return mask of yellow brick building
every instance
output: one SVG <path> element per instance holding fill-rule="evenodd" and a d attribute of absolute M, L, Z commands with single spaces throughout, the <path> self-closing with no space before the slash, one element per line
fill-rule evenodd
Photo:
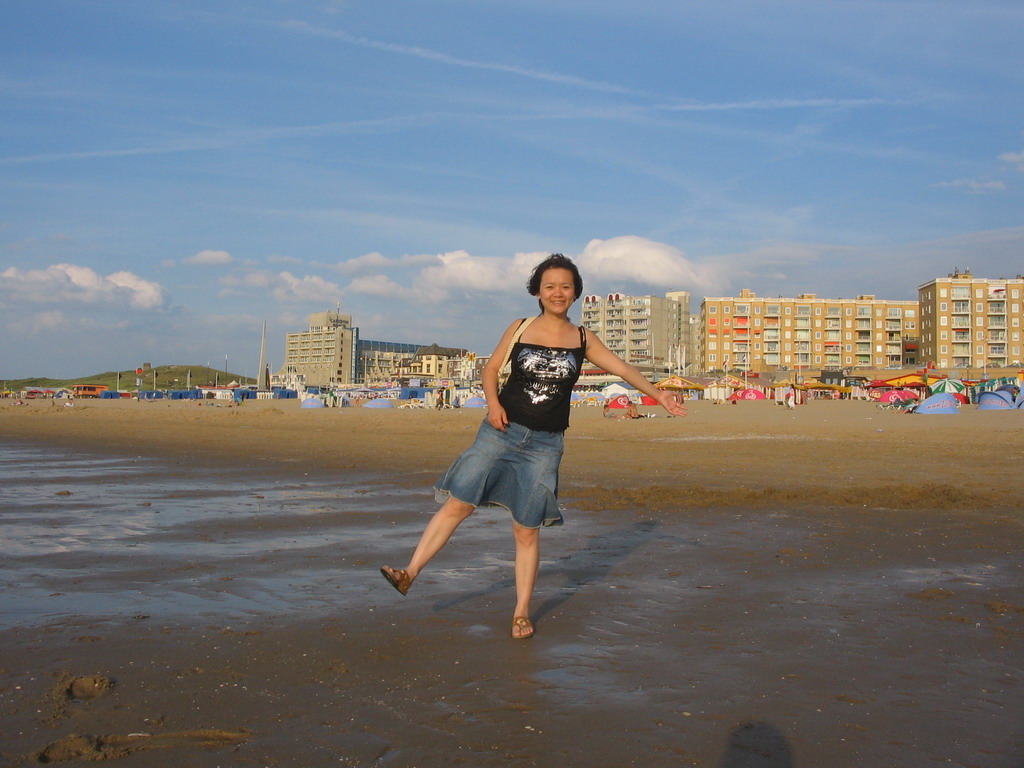
<path fill-rule="evenodd" d="M 919 301 L 921 309 L 921 360 L 934 363 L 940 369 L 965 369 L 978 371 L 1020 366 L 1022 359 L 1022 343 L 1024 276 L 997 279 L 976 277 L 968 270 L 956 270 L 945 277 L 933 279 L 919 287 Z"/>
<path fill-rule="evenodd" d="M 701 306 L 700 323 L 700 345 L 704 371 L 739 370 L 755 373 L 805 369 L 884 369 L 916 365 L 920 317 L 919 302 L 878 299 L 875 295 L 864 295 L 851 299 L 822 299 L 813 294 L 803 294 L 793 298 L 762 298 L 744 288 L 738 297 L 705 298 Z"/>

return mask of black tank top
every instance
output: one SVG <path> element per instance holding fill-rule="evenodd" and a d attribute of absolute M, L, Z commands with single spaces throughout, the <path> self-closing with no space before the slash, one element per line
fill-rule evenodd
<path fill-rule="evenodd" d="M 548 347 L 520 342 L 514 345 L 511 357 L 511 371 L 507 382 L 499 394 L 499 400 L 510 421 L 534 430 L 553 432 L 563 432 L 568 428 L 572 390 L 580 375 L 586 348 L 585 330 L 580 326 L 580 347 L 573 348 Z"/>

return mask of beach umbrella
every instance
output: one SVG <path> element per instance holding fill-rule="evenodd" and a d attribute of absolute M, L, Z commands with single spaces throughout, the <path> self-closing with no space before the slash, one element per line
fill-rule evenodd
<path fill-rule="evenodd" d="M 484 398 L 476 396 L 477 397 L 470 397 L 463 403 L 462 407 L 467 408 L 486 408 L 486 401 Z"/>
<path fill-rule="evenodd" d="M 932 394 L 947 393 L 953 393 L 964 392 L 967 386 L 961 381 L 957 379 L 951 379 L 947 378 L 934 382 L 928 386 Z"/>
<path fill-rule="evenodd" d="M 368 401 L 363 407 L 368 408 L 382 409 L 393 408 L 393 403 L 388 399 L 379 398 Z"/>
<path fill-rule="evenodd" d="M 324 408 L 325 406 L 324 402 L 318 398 L 312 397 L 313 398 L 308 398 L 302 401 L 300 407 L 303 408 Z"/>
<path fill-rule="evenodd" d="M 918 399 L 917 393 L 904 389 L 894 389 L 883 393 L 879 398 L 879 403 L 891 403 L 895 401 L 905 402 Z"/>
<path fill-rule="evenodd" d="M 608 405 L 610 408 L 621 409 L 626 409 L 630 404 L 630 398 L 626 395 L 619 395 L 612 398 L 608 401 Z"/>

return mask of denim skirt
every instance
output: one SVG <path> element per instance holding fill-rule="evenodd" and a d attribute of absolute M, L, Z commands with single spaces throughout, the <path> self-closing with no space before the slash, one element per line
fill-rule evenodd
<path fill-rule="evenodd" d="M 457 458 L 435 486 L 436 499 L 442 504 L 449 496 L 474 506 L 498 506 L 508 509 L 516 523 L 527 528 L 562 525 L 563 521 L 557 502 L 558 470 L 563 451 L 564 433 L 532 430 L 511 422 L 504 432 L 493 427 L 485 420 L 481 425 L 473 445 Z"/>

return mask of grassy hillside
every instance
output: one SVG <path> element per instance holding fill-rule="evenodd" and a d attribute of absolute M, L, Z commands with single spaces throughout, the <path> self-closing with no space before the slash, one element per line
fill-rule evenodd
<path fill-rule="evenodd" d="M 191 385 L 226 384 L 232 381 L 236 381 L 242 384 L 255 383 L 253 379 L 247 379 L 237 374 L 224 372 L 201 365 L 167 365 L 153 367 L 141 376 L 143 389 L 154 389 L 154 371 L 156 375 L 156 389 L 185 389 L 191 372 Z M 34 387 L 55 389 L 78 384 L 105 385 L 111 389 L 116 388 L 118 380 L 118 371 L 112 371 L 71 379 L 34 378 L 15 380 L 0 380 L 0 387 L 15 391 Z M 120 371 L 120 389 L 125 390 L 134 390 L 136 383 L 135 369 Z"/>

